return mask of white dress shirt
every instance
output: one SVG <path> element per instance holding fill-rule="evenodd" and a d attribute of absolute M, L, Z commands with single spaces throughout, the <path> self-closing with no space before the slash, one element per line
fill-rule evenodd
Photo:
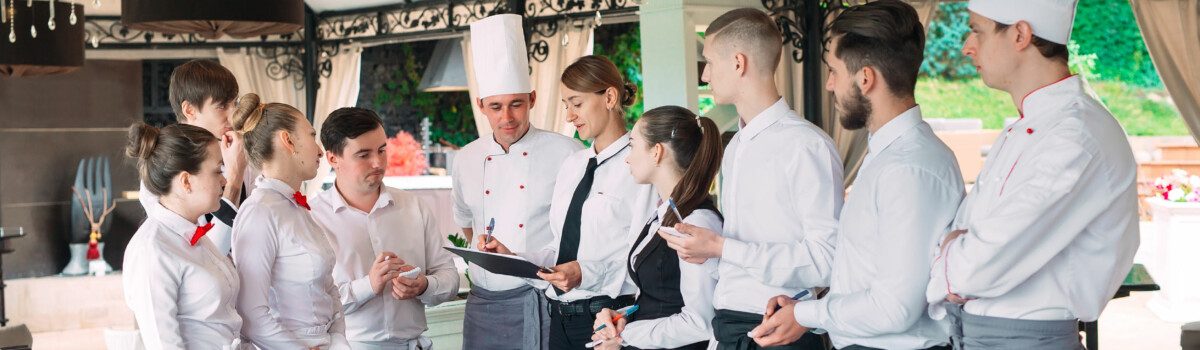
<path fill-rule="evenodd" d="M 304 349 L 315 346 L 325 349 L 345 349 L 349 347 L 344 334 L 345 328 L 339 294 L 331 274 L 335 260 L 335 256 L 323 228 L 315 222 L 309 211 L 296 202 L 293 189 L 285 183 L 273 178 L 259 177 L 256 181 L 257 189 L 243 204 L 233 228 L 233 259 L 241 280 L 242 289 L 238 298 L 238 310 L 244 319 L 243 334 L 258 347 L 264 349 Z"/>
<path fill-rule="evenodd" d="M 712 301 L 717 282 L 719 259 L 708 259 L 704 264 L 692 264 L 679 259 L 679 290 L 683 299 L 684 305 L 679 313 L 666 317 L 644 320 L 638 320 L 627 324 L 621 334 L 624 344 L 642 349 L 667 348 L 675 348 L 712 339 L 711 322 L 716 313 Z M 687 216 L 682 222 L 711 230 L 720 235 L 722 231 L 722 219 L 716 212 L 704 209 L 697 209 Z M 629 259 L 630 265 L 636 267 L 636 257 L 649 243 L 661 226 L 662 218 L 669 215 L 669 204 L 663 203 L 655 210 L 656 217 L 650 225 L 647 236 L 633 251 Z M 642 229 L 638 228 L 638 235 Z"/>
<path fill-rule="evenodd" d="M 314 219 L 326 229 L 337 257 L 333 272 L 333 278 L 338 287 L 345 314 L 347 339 L 353 342 L 388 344 L 402 344 L 420 337 L 427 327 L 424 307 L 436 305 L 456 297 L 459 285 L 458 273 L 449 253 L 442 248 L 447 240 L 438 229 L 432 209 L 417 196 L 405 191 L 383 186 L 379 197 L 369 213 L 364 212 L 348 205 L 336 186 L 321 193 L 310 202 Z M 384 292 L 377 296 L 372 289 L 368 274 L 377 257 L 385 251 L 394 253 L 408 265 L 421 268 L 429 283 L 425 292 L 414 299 L 398 300 L 391 296 L 391 282 L 385 282 Z"/>
<path fill-rule="evenodd" d="M 133 311 L 145 346 L 150 350 L 173 349 L 230 349 L 239 338 L 243 320 L 234 308 L 239 286 L 238 276 L 228 258 L 218 252 L 215 246 L 207 239 L 199 239 L 194 247 L 190 242 L 197 230 L 196 224 L 154 202 L 147 207 L 148 217 L 131 239 L 124 255 L 122 283 L 126 302 Z"/>
<path fill-rule="evenodd" d="M 215 218 L 210 222 L 214 223 L 214 227 L 209 230 L 205 237 L 212 242 L 223 256 L 230 255 L 231 247 L 231 227 L 224 222 Z M 143 183 L 139 183 L 139 201 L 145 210 L 149 212 L 151 206 L 158 204 L 159 197 L 148 190 Z M 254 179 L 260 174 L 259 170 L 255 169 L 251 166 L 247 166 L 243 173 L 243 179 L 245 195 L 248 198 L 254 187 Z M 220 199 L 227 205 L 232 208 L 236 209 L 239 207 L 223 197 Z M 209 222 L 206 216 L 201 216 L 198 223 L 202 225 Z"/>
<path fill-rule="evenodd" d="M 929 262 L 936 254 L 936 241 L 948 232 L 964 192 L 964 185 L 953 153 L 921 118 L 920 106 L 915 106 L 890 121 L 870 136 L 868 144 L 869 151 L 842 210 L 829 292 L 823 299 L 798 303 L 794 310 L 796 321 L 803 326 L 826 329 L 837 349 L 855 345 L 885 349 L 918 349 L 947 344 L 949 336 L 944 327 L 926 315 L 925 290 L 929 280 Z"/>
<path fill-rule="evenodd" d="M 944 299 L 950 292 L 971 300 L 964 305 L 964 311 L 974 315 L 1029 320 L 1096 320 L 1130 270 L 1139 241 L 1135 160 L 1123 129 L 1105 107 L 1090 96 L 1080 77 L 1072 76 L 1028 94 L 1022 102 L 1023 116 L 999 137 L 970 194 L 964 200 L 955 219 L 955 228 L 969 231 L 948 243 L 943 253 L 935 259 L 927 292 L 931 315 L 940 319 L 945 315 Z"/>
<path fill-rule="evenodd" d="M 527 280 L 534 286 L 545 291 L 549 298 L 566 302 L 586 299 L 603 295 L 612 298 L 622 295 L 634 295 L 638 289 L 629 277 L 625 262 L 628 252 L 659 198 L 651 186 L 635 183 L 626 160 L 630 152 L 629 134 L 627 133 L 598 153 L 594 146 L 574 153 L 562 162 L 555 184 L 549 215 L 553 241 L 542 250 L 522 255 L 539 266 L 556 266 L 563 226 L 575 191 L 586 172 L 589 160 L 594 157 L 598 165 L 594 173 L 594 181 L 582 206 L 580 221 L 579 244 L 576 259 L 580 265 L 582 281 L 580 286 L 561 295 L 545 280 Z"/>
<path fill-rule="evenodd" d="M 719 266 L 720 277 L 715 294 L 714 306 L 719 309 L 762 314 L 769 298 L 779 295 L 793 295 L 804 289 L 828 285 L 832 263 L 838 217 L 844 197 L 842 163 L 830 138 L 824 131 L 796 115 L 781 99 L 741 128 L 726 147 L 722 164 L 721 210 L 725 216 L 724 227 L 725 242 Z"/>
<path fill-rule="evenodd" d="M 452 172 L 455 221 L 461 227 L 474 229 L 474 237 L 469 248 L 477 250 L 477 241 L 486 237 L 489 220 L 495 219 L 494 236 L 513 252 L 533 252 L 544 248 L 554 240 L 548 213 L 555 184 L 555 177 L 566 158 L 583 147 L 580 143 L 569 137 L 531 127 L 529 131 L 506 151 L 488 134 L 468 144 L 456 154 Z M 526 282 L 519 278 L 491 273 L 471 263 L 469 273 L 474 286 L 493 291 L 502 291 L 525 286 Z"/>

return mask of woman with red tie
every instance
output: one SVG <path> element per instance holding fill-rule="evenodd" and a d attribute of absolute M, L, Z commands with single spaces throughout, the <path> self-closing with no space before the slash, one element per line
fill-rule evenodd
<path fill-rule="evenodd" d="M 123 286 L 127 303 L 133 311 L 146 349 L 238 349 L 242 319 L 233 307 L 239 291 L 239 280 L 232 264 L 205 235 L 213 225 L 196 226 L 200 216 L 217 210 L 226 180 L 221 172 L 222 158 L 216 137 L 205 129 L 190 125 L 178 124 L 159 129 L 140 122 L 130 127 L 126 154 L 136 160 L 141 181 L 149 192 L 157 196 L 157 200 L 146 204 L 147 218 L 130 241 L 124 256 Z"/>
<path fill-rule="evenodd" d="M 234 129 L 241 134 L 249 163 L 263 172 L 255 181 L 256 189 L 242 205 L 232 231 L 232 256 L 241 279 L 242 288 L 237 301 L 238 312 L 244 319 L 243 334 L 260 349 L 349 349 L 339 294 L 331 275 L 335 256 L 324 231 L 311 217 L 306 197 L 299 190 L 302 182 L 315 177 L 322 153 L 316 142 L 316 131 L 300 111 L 291 106 L 278 103 L 260 104 L 258 95 L 248 94 L 240 98 L 231 121 Z"/>

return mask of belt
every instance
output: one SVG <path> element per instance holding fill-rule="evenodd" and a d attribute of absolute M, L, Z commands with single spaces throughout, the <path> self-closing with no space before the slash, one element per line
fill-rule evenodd
<path fill-rule="evenodd" d="M 622 295 L 614 299 L 606 296 L 600 296 L 568 302 L 561 302 L 553 299 L 549 299 L 551 312 L 564 316 L 581 316 L 583 315 L 592 316 L 606 308 L 613 309 L 618 309 L 632 304 L 636 301 L 633 295 Z"/>

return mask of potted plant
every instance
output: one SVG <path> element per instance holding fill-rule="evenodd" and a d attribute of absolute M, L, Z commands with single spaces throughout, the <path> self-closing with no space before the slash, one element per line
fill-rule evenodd
<path fill-rule="evenodd" d="M 1148 306 L 1163 320 L 1175 322 L 1188 322 L 1200 320 L 1200 277 L 1200 254 L 1194 253 L 1200 246 L 1200 176 L 1176 168 L 1170 173 L 1156 179 L 1153 185 L 1154 196 L 1146 199 L 1151 215 L 1150 233 L 1143 235 L 1142 247 L 1146 250 L 1146 268 L 1161 288 L 1154 296 Z"/>

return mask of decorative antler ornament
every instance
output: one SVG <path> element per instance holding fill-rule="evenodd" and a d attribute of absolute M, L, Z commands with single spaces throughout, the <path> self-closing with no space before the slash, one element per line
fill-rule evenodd
<path fill-rule="evenodd" d="M 115 208 L 115 201 L 101 213 L 97 216 L 93 211 L 92 199 L 92 194 L 90 190 L 85 188 L 84 191 L 87 195 L 83 196 L 75 186 L 71 186 L 73 191 L 81 203 L 87 203 L 83 210 L 91 226 L 91 232 L 89 236 L 89 247 L 86 256 L 88 260 L 95 260 L 100 258 L 100 254 L 98 248 L 98 243 L 102 236 L 100 228 L 106 218 Z M 103 194 L 102 203 L 107 203 L 108 201 L 106 188 L 101 187 L 101 193 Z"/>

